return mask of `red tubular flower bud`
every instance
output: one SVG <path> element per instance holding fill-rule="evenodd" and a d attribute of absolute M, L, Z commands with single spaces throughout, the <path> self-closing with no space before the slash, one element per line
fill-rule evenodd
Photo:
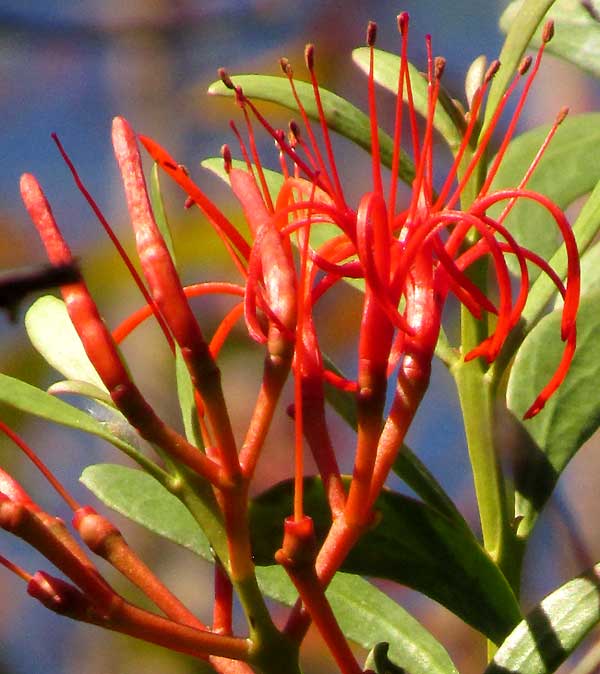
<path fill-rule="evenodd" d="M 166 451 L 192 468 L 215 484 L 221 483 L 221 474 L 218 466 L 160 420 L 134 384 L 121 360 L 111 335 L 103 322 L 84 282 L 80 281 L 62 286 L 61 290 L 69 315 L 89 358 L 109 392 L 117 407 L 144 438 L 159 445 Z M 21 177 L 21 190 L 22 198 L 44 244 L 50 260 L 56 264 L 67 263 L 72 260 L 71 252 L 59 230 L 49 205 L 36 179 L 30 173 Z"/>
<path fill-rule="evenodd" d="M 230 476 L 240 473 L 235 441 L 224 401 L 220 383 L 220 373 L 187 300 L 167 247 L 154 219 L 148 196 L 135 134 L 126 120 L 117 116 L 113 122 L 113 144 L 117 161 L 121 172 L 131 220 L 135 233 L 139 258 L 154 299 L 180 348 L 195 387 L 202 397 L 211 423 L 225 471 Z"/>

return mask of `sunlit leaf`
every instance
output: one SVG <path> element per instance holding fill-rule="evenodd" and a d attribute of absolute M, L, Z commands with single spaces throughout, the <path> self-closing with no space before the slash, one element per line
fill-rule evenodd
<path fill-rule="evenodd" d="M 207 560 L 213 560 L 213 555 L 205 535 L 190 513 L 180 501 L 151 476 L 142 471 L 115 464 L 101 464 L 89 466 L 83 471 L 80 480 L 93 494 L 109 507 L 157 534 L 192 551 Z"/>
<path fill-rule="evenodd" d="M 30 307 L 25 316 L 25 325 L 29 338 L 36 349 L 50 365 L 68 379 L 87 382 L 104 391 L 107 389 L 89 360 L 82 343 L 70 319 L 64 302 L 56 297 L 48 295 L 40 298 Z"/>
<path fill-rule="evenodd" d="M 568 582 L 548 596 L 536 607 L 525 618 L 506 639 L 485 671 L 485 674 L 549 674 L 555 672 L 588 633 L 600 620 L 600 565 L 596 565 L 588 572 Z"/>

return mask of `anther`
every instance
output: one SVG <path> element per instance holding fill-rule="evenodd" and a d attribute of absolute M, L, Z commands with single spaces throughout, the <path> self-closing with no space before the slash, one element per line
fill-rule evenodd
<path fill-rule="evenodd" d="M 434 78 L 439 81 L 443 75 L 445 69 L 446 63 L 446 59 L 443 57 L 435 57 L 434 62 Z"/>
<path fill-rule="evenodd" d="M 409 21 L 409 16 L 408 12 L 401 12 L 397 17 L 398 30 L 403 36 L 408 29 Z"/>
<path fill-rule="evenodd" d="M 224 144 L 221 148 L 221 154 L 223 158 L 225 171 L 229 174 L 231 170 L 232 166 L 232 158 L 230 149 L 228 145 Z"/>
<path fill-rule="evenodd" d="M 518 74 L 523 75 L 527 72 L 530 67 L 532 62 L 532 57 L 530 56 L 526 56 L 520 63 L 518 67 Z"/>
<path fill-rule="evenodd" d="M 232 90 L 235 90 L 235 87 L 233 83 L 227 70 L 222 67 L 218 69 L 218 75 L 221 80 L 226 87 Z"/>
<path fill-rule="evenodd" d="M 498 71 L 501 65 L 500 61 L 498 59 L 494 59 L 490 64 L 485 74 L 484 79 L 484 83 L 488 84 Z"/>
<path fill-rule="evenodd" d="M 313 44 L 307 44 L 305 48 L 304 56 L 306 65 L 309 71 L 312 71 L 314 68 L 314 51 L 315 49 Z"/>
<path fill-rule="evenodd" d="M 366 42 L 369 47 L 373 47 L 375 45 L 377 34 L 377 24 L 373 21 L 369 21 L 367 28 L 366 37 Z"/>
<path fill-rule="evenodd" d="M 565 119 L 566 118 L 570 111 L 569 107 L 564 106 L 566 107 L 561 108 L 556 117 L 555 122 L 556 125 L 560 125 Z"/>
<path fill-rule="evenodd" d="M 281 58 L 280 59 L 280 66 L 284 74 L 288 77 L 292 77 L 293 75 L 293 70 L 291 65 L 288 59 L 284 57 L 283 57 Z"/>
<path fill-rule="evenodd" d="M 552 39 L 554 35 L 554 20 L 548 20 L 544 26 L 542 32 L 542 42 L 547 43 Z"/>
<path fill-rule="evenodd" d="M 290 133 L 297 142 L 300 138 L 300 129 L 297 123 L 293 120 L 292 119 L 289 123 L 289 129 Z"/>

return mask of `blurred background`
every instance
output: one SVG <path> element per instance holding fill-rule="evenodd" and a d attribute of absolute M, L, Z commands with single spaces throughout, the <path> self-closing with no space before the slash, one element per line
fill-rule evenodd
<path fill-rule="evenodd" d="M 287 55 L 302 79 L 304 42 L 315 42 L 320 83 L 365 109 L 366 77 L 351 63 L 351 49 L 362 45 L 368 19 L 379 23 L 378 47 L 397 51 L 396 14 L 403 9 L 411 13 L 411 61 L 424 68 L 424 34 L 432 33 L 435 53 L 447 57 L 445 87 L 464 101 L 464 73 L 479 54 L 495 59 L 503 42 L 496 22 L 506 2 L 407 0 L 398 6 L 386 0 L 305 0 L 296 3 L 279 0 L 78 0 L 0 0 L 0 270 L 43 262 L 45 255 L 19 199 L 18 182 L 21 172 L 34 172 L 48 195 L 58 221 L 78 257 L 87 280 L 109 325 L 114 327 L 142 302 L 106 237 L 75 186 L 49 135 L 57 131 L 87 186 L 130 252 L 133 244 L 110 142 L 111 118 L 117 114 L 127 116 L 136 130 L 157 139 L 184 165 L 224 210 L 235 215 L 235 206 L 217 180 L 199 168 L 200 159 L 218 155 L 222 143 L 234 141 L 226 121 L 239 115 L 230 99 L 217 100 L 204 94 L 220 65 L 232 72 L 279 74 L 278 58 Z M 177 673 L 201 671 L 191 660 L 54 616 L 25 594 L 25 585 L 0 567 L 0 673 L 23 674 Z M 524 600 L 529 606 L 581 569 L 586 561 L 571 552 L 570 532 L 579 535 L 589 559 L 600 559 L 600 544 L 593 525 L 600 513 L 597 498 L 598 452 L 592 440 L 568 468 L 561 488 L 540 521 L 526 566 Z M 442 368 L 436 366 L 431 390 L 408 441 L 456 500 L 469 520 L 477 527 L 472 484 L 453 384 Z M 125 461 L 107 444 L 28 419 L 0 407 L 0 415 L 28 440 L 79 499 L 98 505 L 76 480 L 86 464 Z M 185 282 L 231 279 L 232 269 L 206 224 L 195 213 L 183 212 L 181 195 L 166 186 L 168 209 Z M 201 616 L 210 621 L 211 576 L 203 562 L 114 517 L 137 548 L 169 585 L 185 595 Z M 578 113 L 598 106 L 598 87 L 593 80 L 547 56 L 520 127 L 550 122 L 563 104 Z M 463 673 L 482 671 L 484 653 L 481 641 L 457 619 L 432 602 L 406 589 L 385 585 L 385 589 L 409 609 L 442 641 Z M 153 325 L 144 325 L 124 346 L 125 355 L 144 392 L 166 418 L 177 424 L 175 395 L 163 395 L 173 378 L 167 350 Z M 241 329 L 222 356 L 226 390 L 242 435 L 256 392 L 262 362 L 258 349 L 246 349 Z M 0 313 L 0 370 L 44 387 L 58 379 L 29 344 L 21 322 L 30 300 L 24 302 L 16 322 Z M 355 299 L 350 291 L 322 310 L 336 316 L 323 333 L 324 347 L 350 368 L 354 344 L 341 342 L 350 326 L 356 326 Z M 69 518 L 62 504 L 4 438 L 0 436 L 0 463 L 18 477 L 45 509 Z M 261 488 L 288 476 L 290 457 L 280 449 L 290 446 L 292 425 L 282 411 L 271 435 L 259 482 Z M 355 203 L 371 181 L 367 154 L 341 141 L 336 152 L 350 203 Z M 32 572 L 49 566 L 17 540 L 0 534 L 0 552 Z M 336 671 L 313 634 L 305 665 L 307 674 Z M 210 335 L 227 303 L 194 301 L 204 329 Z M 382 96 L 382 124 L 389 127 L 393 98 Z M 283 126 L 290 115 L 263 105 L 277 126 Z M 352 445 L 347 430 L 334 429 L 340 446 Z M 263 155 L 277 161 L 270 142 L 263 141 Z"/>

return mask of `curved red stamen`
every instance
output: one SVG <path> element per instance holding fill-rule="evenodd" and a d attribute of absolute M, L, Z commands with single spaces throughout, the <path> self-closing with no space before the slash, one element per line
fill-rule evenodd
<path fill-rule="evenodd" d="M 533 403 L 524 415 L 524 419 L 529 419 L 536 415 L 542 410 L 546 403 L 564 380 L 567 374 L 575 353 L 576 345 L 576 329 L 574 324 L 571 331 L 568 335 L 561 360 L 554 374 Z"/>
<path fill-rule="evenodd" d="M 209 344 L 209 348 L 212 356 L 216 359 L 227 337 L 230 333 L 238 319 L 244 314 L 244 305 L 242 301 L 236 305 L 225 315 L 214 334 Z"/>
<path fill-rule="evenodd" d="M 218 294 L 218 293 L 243 296 L 244 292 L 244 288 L 235 284 L 229 283 L 208 282 L 183 287 L 184 293 L 188 298 L 202 296 L 208 294 Z M 127 336 L 145 320 L 152 315 L 152 310 L 150 306 L 145 305 L 126 318 L 112 333 L 114 341 L 118 344 L 122 342 Z"/>

